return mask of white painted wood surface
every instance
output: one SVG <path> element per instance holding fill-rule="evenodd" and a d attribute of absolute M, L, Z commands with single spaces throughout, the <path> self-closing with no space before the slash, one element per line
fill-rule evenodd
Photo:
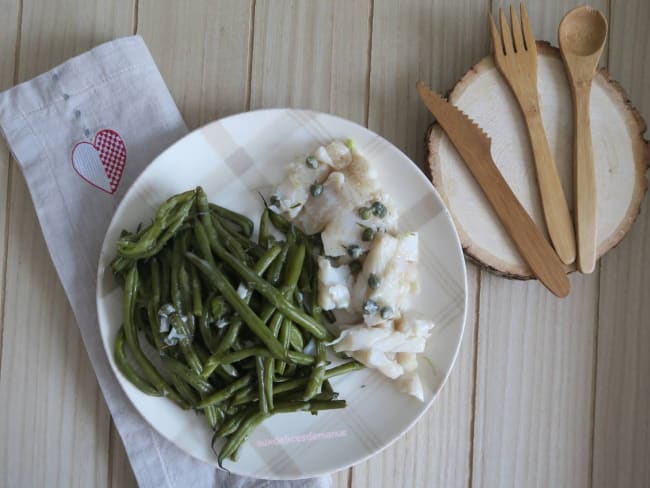
<path fill-rule="evenodd" d="M 372 459 L 334 476 L 334 487 L 507 487 L 650 487 L 650 264 L 650 221 L 647 204 L 629 236 L 603 259 L 594 276 L 572 275 L 572 294 L 564 301 L 553 298 L 538 284 L 504 280 L 470 265 L 470 307 L 466 332 L 456 367 L 432 409 L 406 436 Z M 445 92 L 465 70 L 490 50 L 485 14 L 500 7 L 499 0 L 436 0 L 396 2 L 389 0 L 317 1 L 233 0 L 179 2 L 175 0 L 54 0 L 46 8 L 36 0 L 0 0 L 4 23 L 0 33 L 0 89 L 29 78 L 107 39 L 136 32 L 142 34 L 190 128 L 241 110 L 275 106 L 292 106 L 328 111 L 369 126 L 400 147 L 418 164 L 423 160 L 423 135 L 431 119 L 417 99 L 413 84 L 419 77 Z M 111 422 L 64 294 L 50 262 L 21 173 L 1 142 L 0 155 L 0 487 L 130 487 L 136 484 L 119 438 Z M 650 117 L 650 34 L 650 7 L 646 0 L 600 0 L 592 3 L 610 17 L 610 37 L 604 60 L 644 116 Z M 579 1 L 530 1 L 527 6 L 536 37 L 556 43 L 556 30 L 563 13 Z"/>

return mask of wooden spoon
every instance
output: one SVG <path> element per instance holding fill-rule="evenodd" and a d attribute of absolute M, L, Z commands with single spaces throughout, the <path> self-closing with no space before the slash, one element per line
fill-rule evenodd
<path fill-rule="evenodd" d="M 606 19 L 598 10 L 587 6 L 581 6 L 573 9 L 566 14 L 560 24 L 558 36 L 561 54 L 569 76 L 574 103 L 575 136 L 574 151 L 574 166 L 575 206 L 574 215 L 578 251 L 577 268 L 584 273 L 592 273 L 595 267 L 596 250 L 596 186 L 591 133 L 589 104 L 592 80 L 606 40 L 608 28 Z"/>

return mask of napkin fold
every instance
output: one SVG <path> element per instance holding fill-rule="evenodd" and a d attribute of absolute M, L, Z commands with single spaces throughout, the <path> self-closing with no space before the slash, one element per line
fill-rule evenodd
<path fill-rule="evenodd" d="M 130 403 L 116 381 L 101 343 L 98 326 L 95 296 L 98 258 L 104 235 L 114 211 L 131 183 L 160 152 L 188 132 L 185 124 L 142 38 L 134 36 L 111 41 L 74 58 L 47 72 L 0 94 L 0 127 L 16 160 L 23 171 L 50 254 L 71 305 L 90 359 L 117 429 L 121 436 L 140 487 L 253 487 L 286 488 L 327 487 L 332 484 L 328 477 L 296 481 L 264 481 L 229 474 L 193 458 L 181 451 L 151 428 Z"/>

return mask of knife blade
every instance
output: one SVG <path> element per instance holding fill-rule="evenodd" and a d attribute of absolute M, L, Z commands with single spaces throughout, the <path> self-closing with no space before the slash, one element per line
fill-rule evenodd
<path fill-rule="evenodd" d="M 438 94 L 430 90 L 422 81 L 418 81 L 416 86 L 422 100 L 442 128 L 476 180 L 515 245 L 535 276 L 554 294 L 559 297 L 567 296 L 571 287 L 563 266 L 558 256 L 532 219 L 523 207 L 503 177 L 491 156 L 491 140 L 483 130 L 463 112 Z"/>

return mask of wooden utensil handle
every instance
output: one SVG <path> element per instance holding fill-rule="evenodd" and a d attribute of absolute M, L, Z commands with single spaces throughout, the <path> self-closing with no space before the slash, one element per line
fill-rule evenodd
<path fill-rule="evenodd" d="M 583 273 L 592 273 L 595 267 L 596 255 L 596 185 L 591 132 L 589 107 L 591 83 L 586 83 L 574 90 L 575 130 L 574 162 L 575 206 L 575 222 L 578 251 L 578 269 Z"/>
<path fill-rule="evenodd" d="M 537 177 L 545 220 L 550 238 L 560 259 L 566 264 L 572 263 L 576 256 L 576 249 L 573 224 L 557 169 L 546 135 L 539 107 L 537 105 L 534 111 L 525 118 L 531 142 L 536 167 Z"/>
<path fill-rule="evenodd" d="M 513 193 L 490 156 L 486 155 L 479 160 L 467 161 L 470 170 L 476 179 L 506 230 L 524 259 L 530 267 L 533 273 L 551 292 L 560 297 L 564 297 L 569 294 L 570 285 L 561 261 L 539 229 Z"/>

